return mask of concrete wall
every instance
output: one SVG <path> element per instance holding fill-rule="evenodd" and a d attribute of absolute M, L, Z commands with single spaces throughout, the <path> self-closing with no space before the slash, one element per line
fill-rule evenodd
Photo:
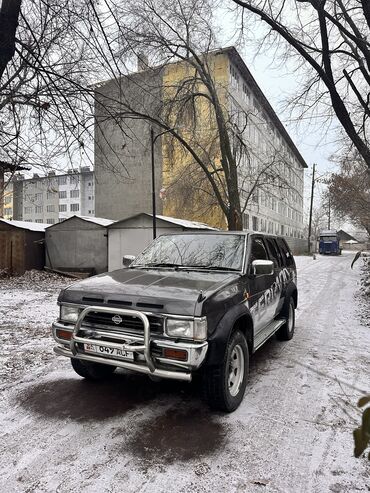
<path fill-rule="evenodd" d="M 284 237 L 289 246 L 292 251 L 293 255 L 301 255 L 307 253 L 308 248 L 307 241 L 306 239 L 295 238 L 289 237 Z"/>
<path fill-rule="evenodd" d="M 112 80 L 101 86 L 96 91 L 96 97 L 99 101 L 95 108 L 96 121 L 95 128 L 95 212 L 97 217 L 108 217 L 112 219 L 121 219 L 135 214 L 140 211 L 151 213 L 152 208 L 151 185 L 152 187 L 151 167 L 150 123 L 140 119 L 133 119 L 117 118 L 117 114 L 127 109 L 126 101 L 135 110 L 148 114 L 157 115 L 161 108 L 161 76 L 159 70 L 134 74 L 129 77 L 122 77 L 120 81 Z M 158 195 L 162 185 L 162 163 L 161 138 L 155 142 L 155 173 L 157 204 L 157 213 L 162 214 L 162 205 Z M 155 134 L 159 133 L 160 129 L 155 129 Z"/>
<path fill-rule="evenodd" d="M 61 223 L 55 225 L 47 229 L 45 234 L 46 246 L 46 264 L 49 268 L 65 271 L 93 270 L 96 274 L 107 271 L 108 265 L 108 257 L 107 234 L 106 228 L 78 218 L 72 218 Z"/>

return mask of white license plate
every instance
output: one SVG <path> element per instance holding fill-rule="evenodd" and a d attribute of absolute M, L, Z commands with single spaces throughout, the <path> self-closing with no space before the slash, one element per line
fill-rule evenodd
<path fill-rule="evenodd" d="M 104 356 L 109 356 L 121 359 L 129 360 L 134 361 L 134 356 L 133 352 L 121 349 L 115 348 L 110 348 L 105 346 L 85 343 L 84 348 L 85 352 L 97 354 Z"/>

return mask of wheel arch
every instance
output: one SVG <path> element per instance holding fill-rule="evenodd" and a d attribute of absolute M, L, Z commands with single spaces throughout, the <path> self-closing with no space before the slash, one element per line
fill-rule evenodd
<path fill-rule="evenodd" d="M 231 335 L 236 330 L 240 330 L 246 338 L 250 353 L 253 353 L 253 320 L 248 308 L 244 305 L 238 305 L 224 315 L 214 331 L 209 338 L 209 348 L 206 361 L 206 366 L 216 365 L 220 364 L 223 360 L 226 348 Z"/>

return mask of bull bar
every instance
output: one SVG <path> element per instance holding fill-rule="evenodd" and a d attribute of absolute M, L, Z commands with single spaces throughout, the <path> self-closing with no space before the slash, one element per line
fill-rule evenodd
<path fill-rule="evenodd" d="M 54 352 L 59 355 L 97 363 L 107 364 L 145 374 L 163 378 L 187 381 L 191 381 L 192 377 L 191 370 L 200 366 L 204 359 L 208 348 L 208 343 L 179 342 L 172 340 L 159 339 L 154 341 L 157 346 L 183 349 L 187 350 L 190 360 L 188 364 L 184 364 L 162 358 L 155 358 L 167 364 L 179 367 L 179 370 L 173 370 L 157 368 L 151 354 L 150 348 L 151 340 L 150 324 L 147 315 L 139 311 L 120 308 L 116 308 L 97 306 L 88 306 L 81 311 L 74 326 L 68 346 L 66 348 L 66 341 L 62 341 L 57 337 L 56 332 L 59 329 L 66 330 L 66 326 L 58 322 L 53 323 L 53 336 L 56 341 L 63 344 L 63 347 L 59 346 L 54 347 Z M 120 333 L 125 342 L 123 343 L 104 341 L 97 339 L 82 337 L 78 335 L 81 328 L 101 334 L 98 328 L 97 330 L 88 326 L 81 327 L 85 318 L 90 312 L 100 312 L 135 317 L 139 318 L 143 323 L 144 331 L 144 335 L 143 339 L 130 334 Z M 137 363 L 123 360 L 91 355 L 80 351 L 78 345 L 83 343 L 99 345 L 103 345 L 106 347 L 134 352 L 143 355 L 146 364 L 142 365 Z M 127 339 L 135 342 L 133 343 L 127 343 Z M 114 338 L 120 338 L 116 332 Z M 105 334 L 109 336 L 109 331 Z M 139 345 L 138 342 L 144 342 Z"/>

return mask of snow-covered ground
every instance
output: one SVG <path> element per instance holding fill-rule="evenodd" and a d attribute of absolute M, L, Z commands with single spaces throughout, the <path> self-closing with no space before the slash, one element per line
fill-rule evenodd
<path fill-rule="evenodd" d="M 370 328 L 363 316 L 366 298 L 359 295 L 360 263 L 350 270 L 353 253 L 339 257 L 297 257 L 299 288 L 296 334 L 292 341 L 283 343 L 272 338 L 252 359 L 248 391 L 240 408 L 231 415 L 213 414 L 202 404 L 197 383 L 189 385 L 172 382 L 154 383 L 146 378 L 119 373 L 108 383 L 95 384 L 87 383 L 74 374 L 67 360 L 53 356 L 49 325 L 57 314 L 56 300 L 58 291 L 71 281 L 35 272 L 18 279 L 0 281 L 0 436 L 0 492 L 226 492 L 343 493 L 370 491 L 369 461 L 353 458 L 352 431 L 359 421 L 359 415 L 353 406 L 364 391 L 370 392 Z"/>

